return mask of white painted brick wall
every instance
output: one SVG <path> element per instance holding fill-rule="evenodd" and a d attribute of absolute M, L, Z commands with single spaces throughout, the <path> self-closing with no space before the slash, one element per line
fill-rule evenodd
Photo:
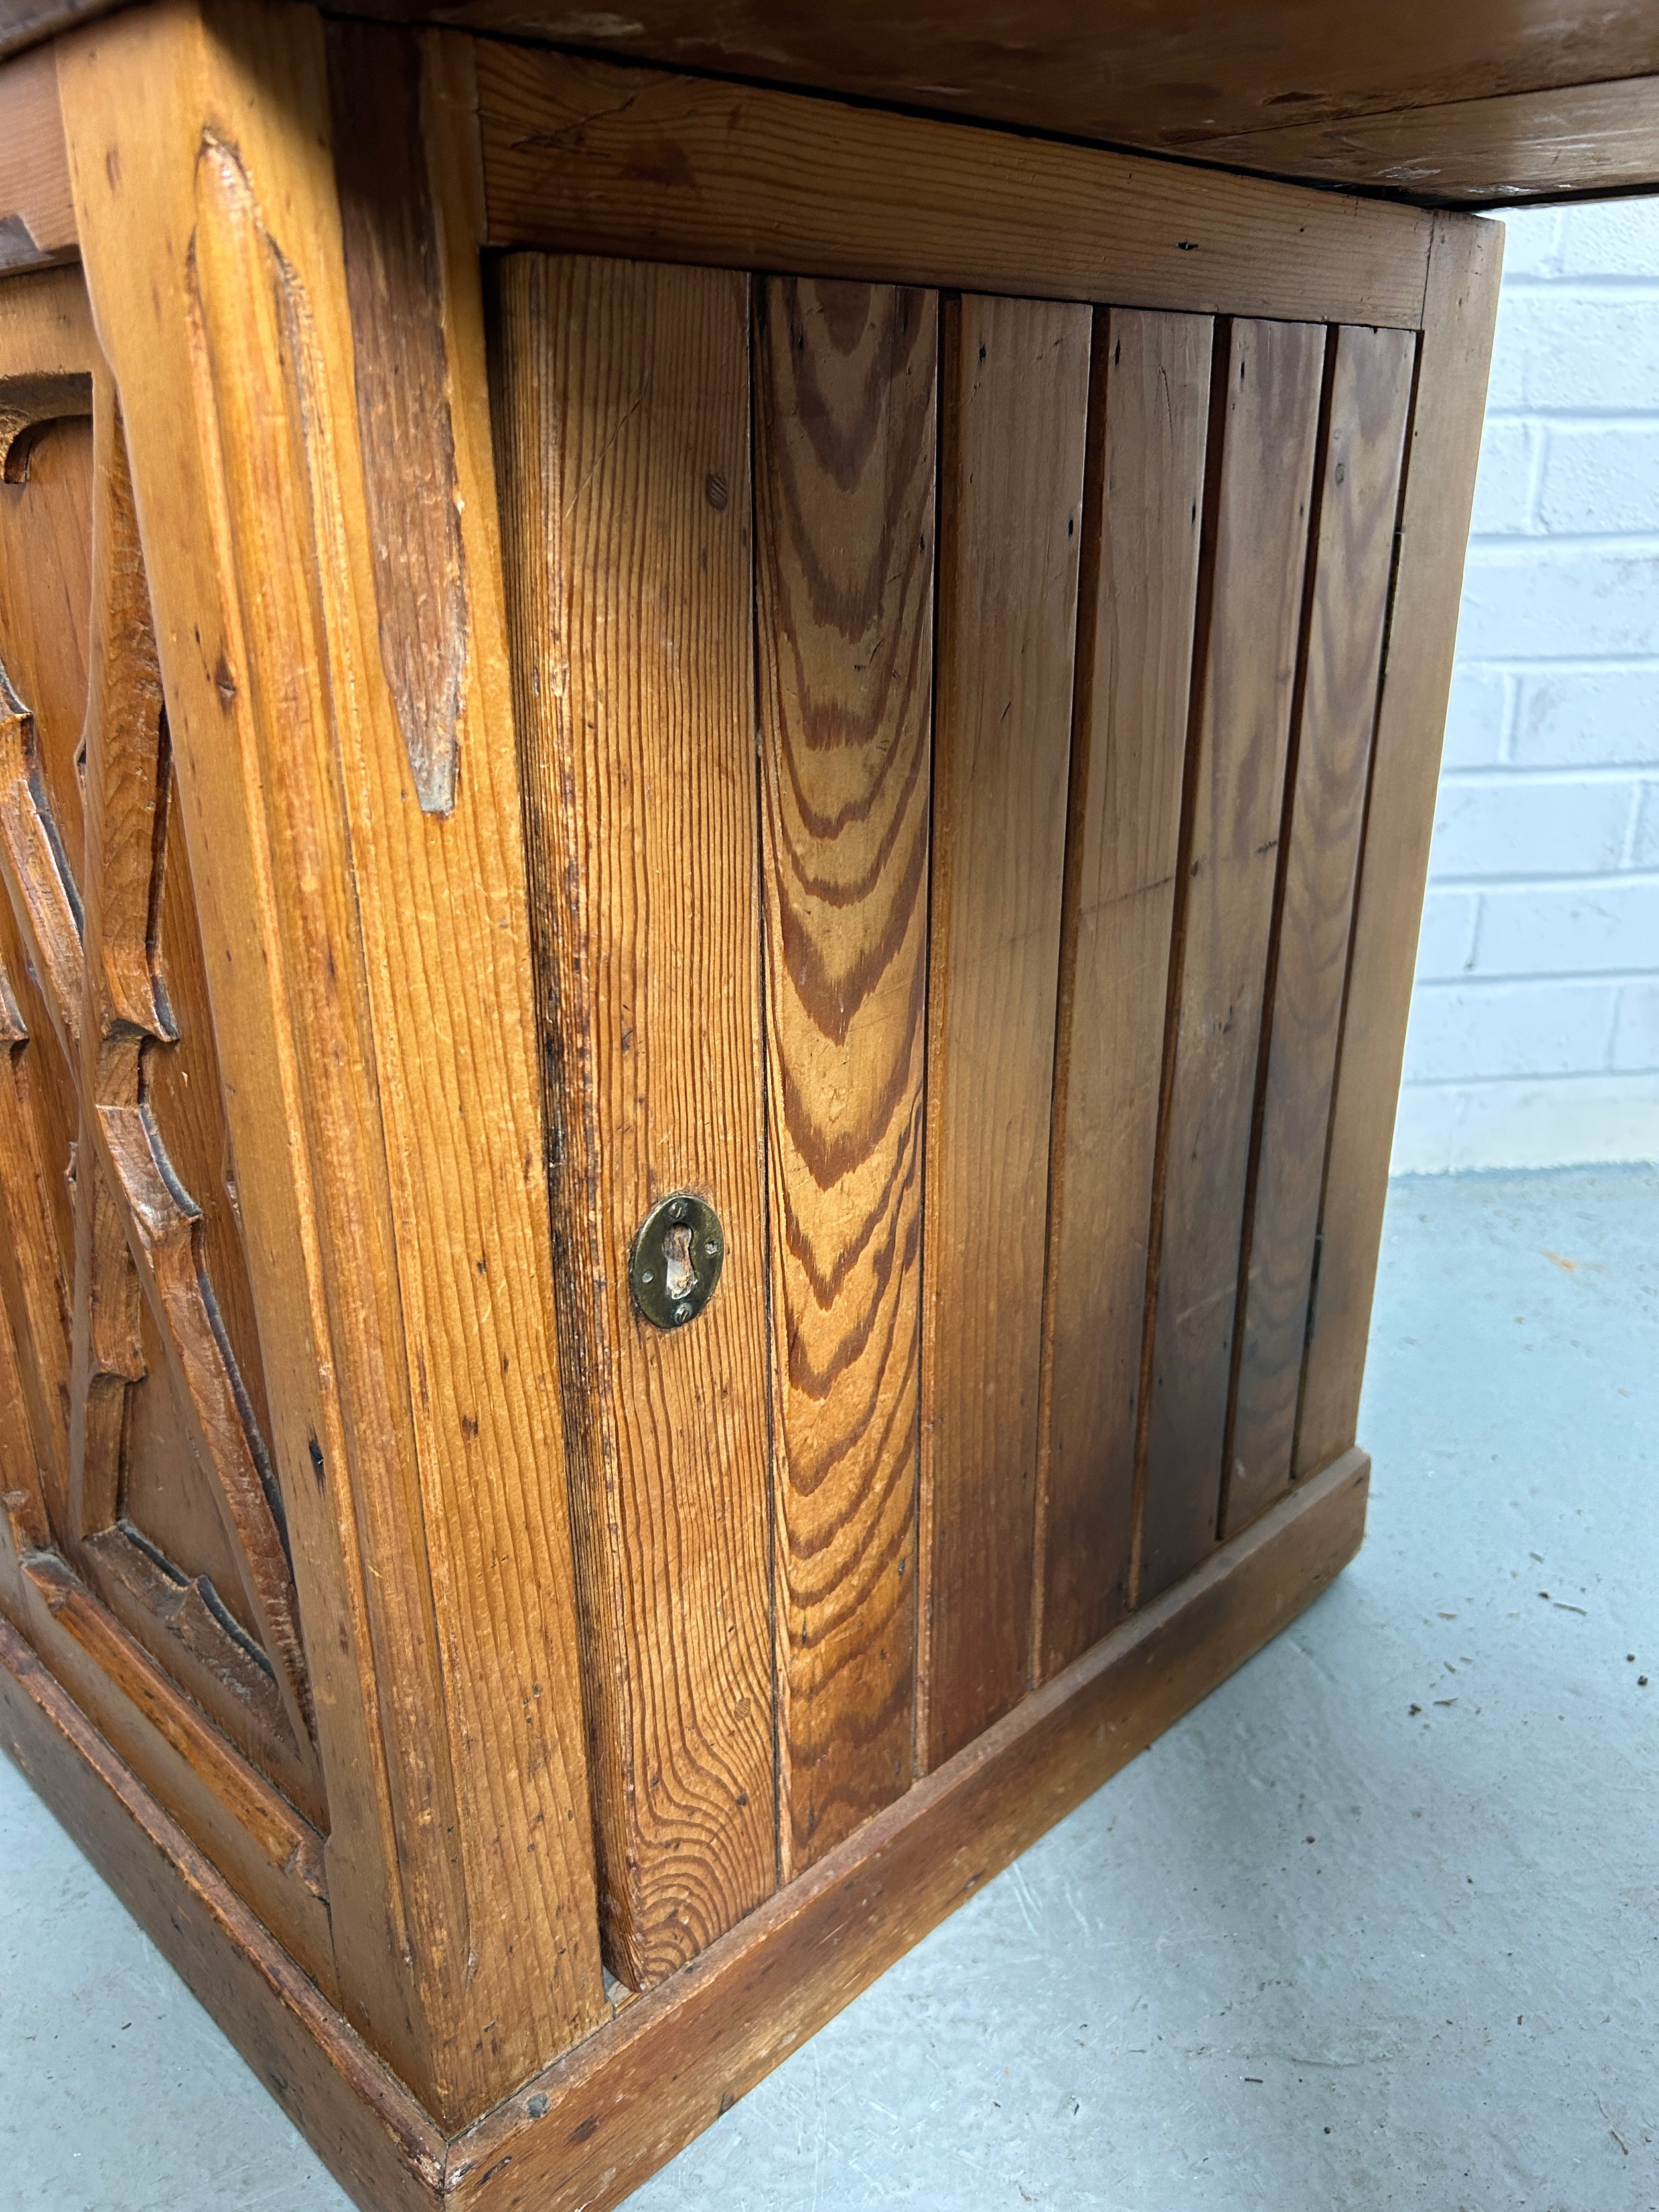
<path fill-rule="evenodd" d="M 1659 1158 L 1659 200 L 1510 214 L 1504 276 L 1395 1156 L 1396 1170 Z"/>

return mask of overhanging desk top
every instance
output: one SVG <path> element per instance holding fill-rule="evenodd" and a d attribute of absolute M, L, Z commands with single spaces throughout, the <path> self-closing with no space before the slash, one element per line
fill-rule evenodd
<path fill-rule="evenodd" d="M 902 9 L 872 0 L 805 9 L 790 0 L 641 0 L 617 9 L 569 9 L 553 0 L 367 0 L 339 13 L 459 27 L 1007 125 L 1103 145 L 1141 149 L 1287 179 L 1476 209 L 1576 194 L 1640 191 L 1659 185 L 1659 21 L 1648 0 L 1592 6 L 1581 0 L 921 0 Z M 0 56 L 107 11 L 110 0 L 0 0 Z"/>
<path fill-rule="evenodd" d="M 1389 87 L 1327 97 L 1316 63 L 1262 60 L 1330 11 L 1160 18 L 1123 53 L 1080 52 L 1059 15 L 871 26 L 791 53 L 789 22 L 728 12 L 717 57 L 661 15 L 547 19 L 631 60 L 464 27 L 344 19 L 295 0 L 156 0 L 113 13 L 36 14 L 0 76 L 0 1736 L 339 2175 L 374 2212 L 574 2212 L 613 2205 L 939 1918 L 1291 1620 L 1354 1556 L 1366 1512 L 1359 1397 L 1497 294 L 1502 227 L 1344 170 L 1345 191 L 1182 160 L 1299 107 L 1352 138 L 1352 112 L 1568 66 L 1521 15 L 1431 66 L 1391 13 Z M 1636 17 L 1601 14 L 1597 67 L 1632 68 Z"/>

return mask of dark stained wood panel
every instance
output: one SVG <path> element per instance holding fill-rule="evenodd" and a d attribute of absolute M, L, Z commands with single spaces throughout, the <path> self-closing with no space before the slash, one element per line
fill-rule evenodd
<path fill-rule="evenodd" d="M 1310 1474 L 1346 1449 L 1356 1429 L 1434 808 L 1502 258 L 1502 227 L 1444 218 L 1438 224 L 1408 441 L 1395 595 L 1372 757 L 1321 1220 L 1319 1278 L 1311 1315 L 1296 1451 L 1297 1475 Z"/>
<path fill-rule="evenodd" d="M 913 1763 L 921 1197 L 933 638 L 937 302 L 930 293 L 775 278 L 758 287 L 756 377 L 757 605 L 763 766 L 777 1552 L 778 1739 L 781 1869 L 787 1880 L 908 1786 Z"/>
<path fill-rule="evenodd" d="M 1127 1 L 1035 0 L 1035 4 L 892 9 L 866 0 L 813 13 L 777 0 L 738 0 L 714 12 L 689 0 L 643 0 L 623 17 L 528 12 L 520 0 L 451 0 L 446 16 L 477 28 L 544 36 L 662 64 L 846 94 L 893 106 L 1001 122 L 1104 145 L 1141 148 L 1433 201 L 1456 194 L 1488 203 L 1530 191 L 1595 189 L 1621 167 L 1632 184 L 1659 176 L 1650 82 L 1659 69 L 1659 33 L 1642 0 L 1617 0 L 1609 7 L 1552 7 L 1547 0 L 1478 0 L 1449 12 L 1422 0 L 1334 11 L 1321 0 L 1161 0 L 1156 9 Z M 414 0 L 369 0 L 367 13 L 406 12 Z"/>
<path fill-rule="evenodd" d="M 923 1286 L 923 1698 L 918 1746 L 925 1765 L 935 1766 L 1013 1705 L 1029 1683 L 1047 1193 L 1091 319 L 1086 308 L 969 296 L 946 305 L 942 346 L 939 566 Z"/>
<path fill-rule="evenodd" d="M 1038 1680 L 1045 1680 L 1111 1629 L 1129 1605 L 1148 1242 L 1188 708 L 1212 345 L 1209 319 L 1116 310 L 1096 318 L 1051 1172 Z"/>
<path fill-rule="evenodd" d="M 1422 201 L 1499 207 L 1562 193 L 1635 191 L 1659 179 L 1659 75 L 1607 82 L 1571 82 L 1561 87 L 1485 95 L 1447 104 L 1352 115 L 1331 121 L 1288 123 L 1245 134 L 1203 139 L 1194 149 L 1205 158 L 1280 175 L 1387 191 Z M 1649 64 L 1659 61 L 1657 40 Z"/>
<path fill-rule="evenodd" d="M 775 1854 L 757 836 L 750 580 L 749 284 L 740 275 L 592 260 L 514 257 L 501 276 L 503 509 L 535 930 L 552 1080 L 553 1191 L 579 1571 L 588 1629 L 584 1672 L 595 1787 L 602 1924 L 613 1971 L 633 1984 L 655 1982 L 731 1925 L 774 1887 Z M 664 1334 L 635 1313 L 628 1284 L 629 1248 L 652 1202 L 682 1188 L 706 1197 L 724 1223 L 727 1257 L 717 1295 L 692 1326 Z"/>
<path fill-rule="evenodd" d="M 1138 1597 L 1144 1603 L 1199 1563 L 1216 1540 L 1243 1226 L 1285 764 L 1295 679 L 1326 333 L 1310 325 L 1233 322 L 1218 343 L 1204 632 L 1196 675 L 1181 854 L 1178 962 L 1160 1143 L 1160 1204 L 1153 1234 L 1155 1296 L 1152 1319 Z"/>
<path fill-rule="evenodd" d="M 1238 1375 L 1222 1529 L 1231 1536 L 1289 1486 L 1360 834 L 1393 559 L 1403 444 L 1418 346 L 1409 334 L 1345 328 L 1334 334 L 1328 433 L 1320 459 L 1316 527 L 1302 696 L 1280 852 L 1281 884 L 1270 982 L 1271 1010 L 1241 1302 Z"/>

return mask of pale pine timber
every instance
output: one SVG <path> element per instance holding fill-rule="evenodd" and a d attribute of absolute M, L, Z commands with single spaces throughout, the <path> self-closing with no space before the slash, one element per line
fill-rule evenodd
<path fill-rule="evenodd" d="M 491 242 L 1091 302 L 1418 326 L 1432 216 L 1408 210 L 1030 138 L 1014 146 L 1004 134 L 704 77 L 689 78 L 486 40 L 477 46 Z"/>
<path fill-rule="evenodd" d="M 1096 316 L 1052 1138 L 1035 1680 L 1046 1680 L 1111 1629 L 1129 1607 L 1149 1236 L 1195 612 L 1212 341 L 1210 319 L 1116 310 Z"/>
<path fill-rule="evenodd" d="M 1437 217 L 1429 299 L 1407 442 L 1395 589 L 1372 756 L 1321 1216 L 1319 1275 L 1310 1324 L 1295 1457 L 1297 1475 L 1310 1472 L 1352 1440 L 1356 1429 L 1428 856 L 1502 259 L 1503 227 L 1467 216 Z"/>
<path fill-rule="evenodd" d="M 781 1873 L 788 1880 L 908 1785 L 913 1765 L 921 1170 L 932 674 L 937 304 L 932 294 L 771 278 L 759 289 L 756 359 L 757 621 L 763 773 L 776 1523 L 779 1812 Z"/>
<path fill-rule="evenodd" d="M 1326 332 L 1306 324 L 1234 322 L 1218 336 L 1211 464 L 1214 509 L 1206 528 L 1206 601 L 1197 661 L 1180 860 L 1178 938 L 1157 1178 L 1137 1599 L 1144 1603 L 1200 1562 L 1216 1540 L 1245 1199 L 1286 757 L 1297 663 Z"/>
<path fill-rule="evenodd" d="M 1334 334 L 1328 422 L 1322 456 L 1302 690 L 1279 855 L 1281 880 L 1270 966 L 1270 1013 L 1263 1033 L 1265 1061 L 1236 1346 L 1239 1363 L 1223 1505 L 1222 1534 L 1232 1534 L 1289 1485 L 1360 833 L 1389 592 L 1403 446 L 1418 346 L 1411 334 L 1342 328 Z"/>
<path fill-rule="evenodd" d="M 775 1880 L 758 882 L 750 562 L 749 286 L 741 275 L 592 259 L 512 256 L 501 270 L 499 446 L 538 972 L 555 1072 L 549 1107 L 573 1496 L 586 1626 L 585 1667 L 603 1929 L 611 1972 L 639 1988 L 679 1967 L 770 1893 Z M 627 1268 L 634 1235 L 655 1200 L 681 1188 L 706 1198 L 723 1223 L 726 1257 L 715 1297 L 689 1328 L 659 1332 L 633 1309 Z"/>
<path fill-rule="evenodd" d="M 924 1771 L 960 1749 L 1024 1694 L 1030 1667 L 1045 1232 L 1091 319 L 1085 308 L 973 296 L 946 303 L 941 351 L 940 514 L 924 1223 L 921 1507 L 922 1601 L 918 1757 Z"/>
<path fill-rule="evenodd" d="M 522 860 L 509 718 L 482 648 L 468 680 L 464 787 L 449 816 L 424 812 L 372 633 L 376 597 L 363 471 L 398 457 L 362 453 L 320 24 L 305 9 L 206 9 L 171 0 L 70 41 L 58 67 L 85 265 L 126 418 L 220 1054 L 239 1077 L 226 1102 L 261 1342 L 283 1386 L 272 1409 L 272 1456 L 286 1510 L 307 1640 L 323 1729 L 334 1936 L 343 2008 L 441 2118 L 457 2121 L 601 2017 L 571 1592 L 557 1419 Z"/>

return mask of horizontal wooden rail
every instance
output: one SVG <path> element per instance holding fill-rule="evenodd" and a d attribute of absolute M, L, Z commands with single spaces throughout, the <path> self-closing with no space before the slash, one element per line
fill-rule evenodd
<path fill-rule="evenodd" d="M 479 40 L 477 58 L 490 242 L 1115 305 L 1419 328 L 1433 218 L 1417 210 L 1280 185 L 749 86 L 680 76 Z"/>

